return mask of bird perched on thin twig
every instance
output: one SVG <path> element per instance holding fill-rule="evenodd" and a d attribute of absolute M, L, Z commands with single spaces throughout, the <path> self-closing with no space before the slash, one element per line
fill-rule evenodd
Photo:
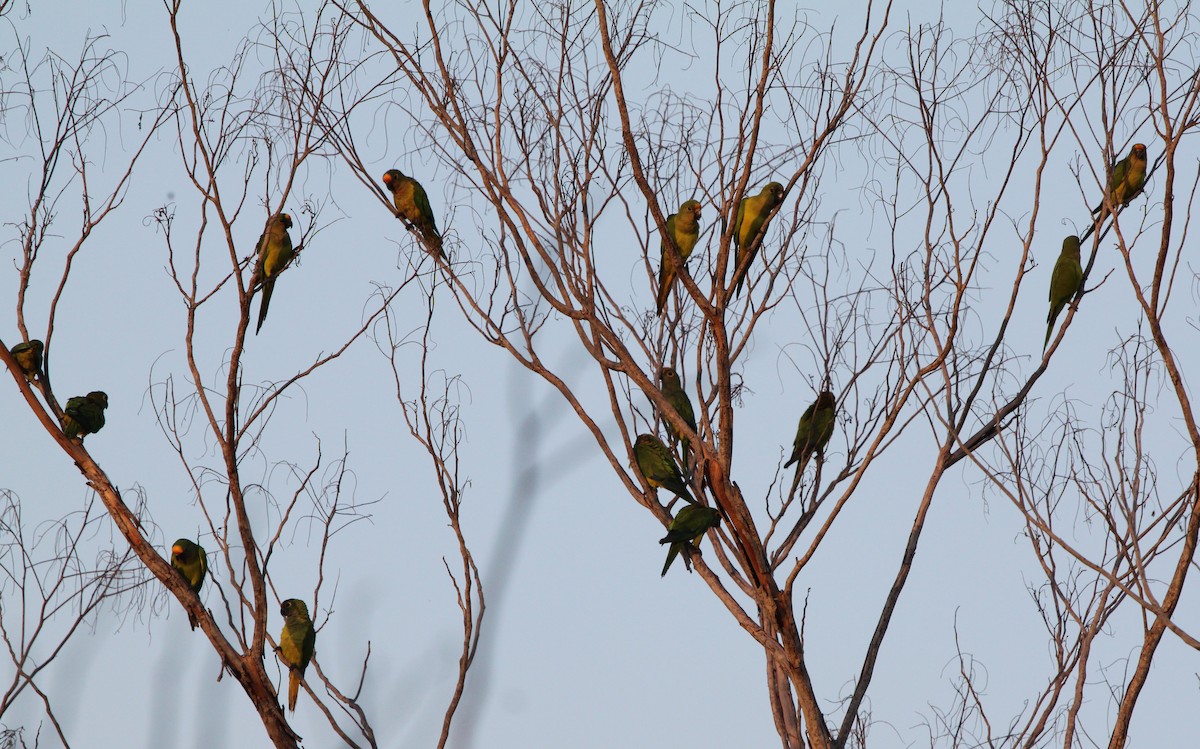
<path fill-rule="evenodd" d="M 820 392 L 815 402 L 806 409 L 800 418 L 790 458 L 784 465 L 784 469 L 798 461 L 797 475 L 802 474 L 807 463 L 811 456 L 822 452 L 832 436 L 836 414 L 836 403 L 833 394 L 827 390 Z"/>
<path fill-rule="evenodd" d="M 1083 271 L 1081 263 L 1080 238 L 1074 235 L 1065 237 L 1060 255 L 1052 271 L 1049 293 L 1050 310 L 1047 319 L 1047 327 L 1043 350 L 1045 350 L 1052 332 L 1055 320 L 1062 310 L 1078 292 L 1083 280 Z"/>
<path fill-rule="evenodd" d="M 292 225 L 292 220 L 287 213 L 279 213 L 269 219 L 263 232 L 259 239 L 257 248 L 258 258 L 256 276 L 261 284 L 262 291 L 259 314 L 255 331 L 257 335 L 266 318 L 276 279 L 295 257 L 295 253 L 290 236 L 287 231 Z"/>
<path fill-rule="evenodd" d="M 758 195 L 744 198 L 739 204 L 734 224 L 733 242 L 735 249 L 735 258 L 733 282 L 735 293 L 740 292 L 750 264 L 753 260 L 761 244 L 761 237 L 765 235 L 765 226 L 772 212 L 784 199 L 784 186 L 777 182 L 771 182 L 766 185 Z"/>
<path fill-rule="evenodd" d="M 1144 189 L 1148 165 L 1146 145 L 1139 143 L 1133 146 L 1129 155 L 1113 165 L 1105 196 L 1091 213 L 1098 214 L 1097 223 L 1102 223 L 1109 214 L 1111 205 L 1113 212 L 1117 212 L 1126 205 Z"/>
<path fill-rule="evenodd" d="M 665 576 L 675 558 L 685 545 L 696 546 L 708 530 L 720 525 L 720 515 L 717 509 L 705 506 L 688 504 L 681 509 L 669 525 L 668 533 L 660 540 L 660 544 L 671 543 L 661 576 Z"/>
<path fill-rule="evenodd" d="M 673 239 L 681 258 L 685 261 L 690 257 L 698 241 L 699 235 L 699 221 L 701 214 L 701 204 L 692 198 L 682 203 L 677 213 L 667 217 L 666 222 L 667 235 Z M 657 300 L 657 313 L 661 315 L 678 274 L 678 270 L 669 255 L 667 242 L 665 236 L 660 243 L 661 256 Z"/>
<path fill-rule="evenodd" d="M 429 250 L 445 260 L 442 237 L 437 227 L 433 212 L 426 192 L 419 182 L 395 169 L 390 169 L 383 175 L 382 180 L 387 188 L 392 192 L 393 200 L 398 216 L 419 233 Z"/>

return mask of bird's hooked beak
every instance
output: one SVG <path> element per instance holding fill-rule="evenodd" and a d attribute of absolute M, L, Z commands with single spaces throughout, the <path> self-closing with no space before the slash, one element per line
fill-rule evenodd
<path fill-rule="evenodd" d="M 183 549 L 181 545 L 176 545 L 172 547 L 172 555 L 182 555 Z"/>
<path fill-rule="evenodd" d="M 390 186 L 394 178 L 391 173 L 392 172 L 387 172 L 382 176 L 382 180 L 384 184 Z"/>

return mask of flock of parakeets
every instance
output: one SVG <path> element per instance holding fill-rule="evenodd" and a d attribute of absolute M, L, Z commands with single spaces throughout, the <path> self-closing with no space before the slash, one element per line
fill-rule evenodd
<path fill-rule="evenodd" d="M 638 435 L 634 447 L 635 464 L 653 489 L 664 488 L 686 501 L 659 544 L 671 544 L 662 572 L 664 576 L 684 546 L 695 547 L 706 532 L 719 526 L 720 511 L 697 503 L 688 490 L 688 483 L 669 449 L 655 434 Z M 740 292 L 774 210 L 783 202 L 785 188 L 779 182 L 770 182 L 756 195 L 740 201 L 732 233 L 735 255 L 732 281 L 733 293 Z M 678 274 L 678 263 L 687 261 L 698 242 L 701 205 L 697 200 L 687 200 L 666 221 L 666 232 L 660 244 L 661 257 L 656 302 L 657 314 L 662 314 Z M 836 401 L 833 393 L 824 389 L 801 415 L 791 453 L 783 468 L 797 463 L 797 481 L 812 457 L 822 454 L 832 435 L 836 420 Z M 1096 228 L 1143 191 L 1147 174 L 1146 145 L 1135 144 L 1129 155 L 1112 166 L 1104 200 L 1092 211 Z M 1051 276 L 1045 348 L 1059 314 L 1081 290 L 1083 279 L 1079 236 L 1067 236 Z M 698 431 L 694 410 L 676 370 L 665 365 L 660 372 L 661 393 L 666 401 L 692 432 Z M 668 434 L 678 442 L 685 461 L 691 449 L 687 438 L 668 417 L 663 419 Z M 669 250 L 668 235 L 679 255 Z"/>
<path fill-rule="evenodd" d="M 707 532 L 719 526 L 721 518 L 719 509 L 699 504 L 688 490 L 687 482 L 671 450 L 654 434 L 642 434 L 636 438 L 633 450 L 636 466 L 650 487 L 666 489 L 686 502 L 672 520 L 659 544 L 670 544 L 662 575 L 666 574 L 674 560 L 685 547 L 694 549 Z M 757 195 L 744 198 L 739 204 L 734 221 L 732 236 L 735 253 L 731 285 L 734 294 L 739 293 L 774 212 L 783 202 L 786 188 L 778 182 L 769 182 Z M 661 256 L 656 303 L 657 314 L 662 315 L 678 274 L 680 260 L 686 262 L 697 245 L 700 231 L 701 203 L 690 198 L 681 204 L 678 212 L 667 217 L 665 234 L 660 243 Z M 799 461 L 797 476 L 802 474 L 809 458 L 822 452 L 832 436 L 836 418 L 836 403 L 832 392 L 823 391 L 801 416 L 791 456 L 785 467 Z M 665 365 L 659 375 L 662 396 L 692 433 L 698 431 L 694 410 L 676 369 Z M 679 442 L 681 453 L 686 458 L 690 453 L 690 441 L 669 418 L 663 418 L 668 435 Z M 669 248 L 672 242 L 679 256 Z"/>
<path fill-rule="evenodd" d="M 720 510 L 699 504 L 689 492 L 687 481 L 669 448 L 655 435 L 641 434 L 634 443 L 636 466 L 651 487 L 666 489 L 686 501 L 672 520 L 660 544 L 670 544 L 662 576 L 685 547 L 694 549 L 707 532 L 720 526 Z M 768 183 L 758 195 L 740 201 L 733 231 L 735 254 L 732 287 L 739 293 L 773 212 L 783 201 L 785 189 L 779 182 Z M 667 233 L 678 255 L 670 251 L 666 236 L 662 241 L 656 308 L 661 316 L 677 277 L 679 260 L 686 262 L 698 243 L 701 203 L 689 198 L 666 221 Z M 294 711 L 300 683 L 315 648 L 315 630 L 304 601 L 289 598 L 280 605 L 285 622 L 279 641 L 279 654 L 289 669 L 288 708 Z M 257 244 L 256 287 L 262 291 L 256 334 L 265 320 L 277 277 L 297 255 L 287 230 L 293 225 L 288 213 L 271 215 Z M 419 235 L 430 252 L 445 260 L 441 237 L 426 192 L 417 181 L 392 168 L 381 179 L 392 195 L 398 218 Z M 836 420 L 836 400 L 832 392 L 824 389 L 801 415 L 791 453 L 784 467 L 797 463 L 797 478 L 802 475 L 810 459 L 823 453 L 832 436 Z M 1137 143 L 1127 157 L 1113 166 L 1105 199 L 1093 210 L 1097 227 L 1111 214 L 1127 205 L 1144 187 L 1147 170 L 1146 146 Z M 1083 281 L 1079 236 L 1067 236 L 1051 276 L 1045 348 L 1058 315 L 1079 292 Z M 73 439 L 97 432 L 104 427 L 108 396 L 100 390 L 68 399 L 61 418 L 64 434 Z M 208 570 L 205 549 L 182 537 L 172 546 L 171 565 L 198 595 Z M 693 407 L 676 370 L 663 366 L 659 378 L 664 398 L 693 433 L 698 430 Z M 15 345 L 10 352 L 29 381 L 41 377 L 44 344 L 37 339 Z M 667 432 L 679 442 L 682 455 L 689 456 L 690 441 L 665 418 Z M 189 610 L 189 623 L 194 631 L 198 621 Z"/>
<path fill-rule="evenodd" d="M 277 279 L 298 254 L 287 231 L 294 225 L 287 212 L 270 216 L 256 246 L 256 261 L 252 291 L 262 291 L 255 333 L 259 332 L 267 316 L 270 302 Z M 288 599 L 282 602 L 280 611 L 285 621 L 279 640 L 279 655 L 289 669 L 288 708 L 294 711 L 302 678 L 314 652 L 315 631 L 306 603 L 298 599 Z M 442 242 L 426 192 L 418 182 L 393 168 L 383 175 L 382 182 L 392 193 L 397 217 L 418 234 L 430 252 L 445 260 Z M 61 419 L 62 428 L 67 437 L 81 440 L 85 435 L 97 433 L 105 424 L 104 412 L 108 405 L 108 396 L 102 390 L 67 399 Z M 208 570 L 207 557 L 204 548 L 189 539 L 181 538 L 172 545 L 170 563 L 195 594 L 199 594 Z M 12 346 L 10 352 L 26 378 L 31 382 L 42 377 L 44 346 L 42 341 L 35 339 Z M 188 609 L 189 624 L 194 631 L 198 623 L 194 614 Z"/>

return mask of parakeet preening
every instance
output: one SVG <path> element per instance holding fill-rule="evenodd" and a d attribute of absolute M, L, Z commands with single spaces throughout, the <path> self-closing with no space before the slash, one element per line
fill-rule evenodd
<path fill-rule="evenodd" d="M 207 572 L 207 562 L 205 549 L 197 544 L 185 538 L 180 538 L 172 545 L 171 564 L 188 584 L 192 591 L 199 594 Z M 193 613 L 188 609 L 189 622 L 193 631 L 197 625 L 197 620 Z"/>
<path fill-rule="evenodd" d="M 315 630 L 305 603 L 298 599 L 287 599 L 281 603 L 281 614 L 286 618 L 279 642 L 281 657 L 289 669 L 288 706 L 291 711 L 295 709 L 301 679 L 313 655 L 315 643 Z"/>
<path fill-rule="evenodd" d="M 802 474 L 809 459 L 815 454 L 822 452 L 832 436 L 835 424 L 836 412 L 836 403 L 833 394 L 827 390 L 819 393 L 817 399 L 805 410 L 800 418 L 792 452 L 788 461 L 784 465 L 784 469 L 799 460 L 797 473 Z"/>
<path fill-rule="evenodd" d="M 638 436 L 634 446 L 635 459 L 639 470 L 652 487 L 666 489 L 690 502 L 695 501 L 689 493 L 678 466 L 673 456 L 659 438 L 653 435 L 644 434 Z"/>
<path fill-rule="evenodd" d="M 1142 191 L 1146 180 L 1147 164 L 1146 145 L 1138 143 L 1133 146 L 1129 155 L 1125 158 L 1113 165 L 1107 191 L 1109 201 L 1115 209 L 1123 208 Z M 1103 199 L 1101 203 L 1093 210 L 1093 214 L 1100 214 L 1098 221 L 1103 221 L 1109 214 Z"/>
<path fill-rule="evenodd" d="M 759 195 L 745 198 L 739 204 L 734 223 L 733 241 L 735 249 L 734 275 L 733 280 L 735 292 L 740 291 L 749 267 L 761 244 L 760 231 L 765 235 L 764 225 L 771 213 L 784 200 L 784 186 L 777 182 L 771 182 L 764 187 Z"/>
<path fill-rule="evenodd" d="M 1083 271 L 1081 263 L 1080 238 L 1074 235 L 1065 237 L 1060 255 L 1052 271 L 1049 294 L 1050 309 L 1047 319 L 1047 327 L 1043 350 L 1047 347 L 1056 318 L 1077 293 L 1083 281 Z"/>
<path fill-rule="evenodd" d="M 678 374 L 672 367 L 663 367 L 660 377 L 663 396 L 692 430 L 696 431 L 697 427 L 692 405 L 688 396 L 682 385 Z M 685 459 L 689 448 L 689 441 L 675 429 L 670 420 L 664 417 L 664 421 L 669 432 L 680 440 L 682 449 Z"/>
<path fill-rule="evenodd" d="M 105 417 L 104 412 L 108 404 L 108 397 L 104 391 L 93 391 L 84 396 L 72 397 L 67 401 L 62 418 L 62 426 L 68 438 L 74 438 L 98 432 L 105 424 Z"/>
<path fill-rule="evenodd" d="M 699 237 L 699 221 L 701 214 L 701 204 L 693 199 L 682 203 L 677 214 L 668 216 L 666 220 L 667 233 L 673 238 L 681 256 L 686 262 L 696 245 Z M 668 256 L 667 242 L 663 239 L 660 243 L 661 256 L 660 261 L 659 286 L 657 300 L 657 312 L 661 315 L 665 307 L 671 289 L 677 276 L 677 270 Z"/>
<path fill-rule="evenodd" d="M 290 236 L 287 231 L 292 225 L 292 221 L 288 213 L 279 213 L 270 218 L 258 242 L 258 266 L 256 275 L 262 286 L 262 293 L 256 331 L 256 336 L 267 316 L 271 296 L 277 277 L 295 257 L 295 253 Z"/>
<path fill-rule="evenodd" d="M 705 506 L 689 504 L 680 509 L 670 524 L 667 535 L 660 540 L 660 544 L 671 543 L 661 576 L 665 576 L 674 559 L 686 544 L 697 545 L 706 532 L 720 525 L 720 515 L 717 509 Z"/>
<path fill-rule="evenodd" d="M 44 346 L 42 341 L 34 339 L 16 345 L 11 348 L 10 352 L 27 379 L 31 381 L 40 375 L 42 365 Z"/>
<path fill-rule="evenodd" d="M 442 246 L 442 237 L 437 228 L 435 218 L 426 192 L 419 182 L 396 169 L 392 169 L 383 174 L 382 181 L 392 193 L 395 207 L 400 217 L 419 232 L 426 245 L 440 257 L 445 258 Z"/>

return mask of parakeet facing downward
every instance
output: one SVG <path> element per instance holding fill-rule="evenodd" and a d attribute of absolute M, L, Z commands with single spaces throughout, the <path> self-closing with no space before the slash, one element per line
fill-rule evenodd
<path fill-rule="evenodd" d="M 100 431 L 105 424 L 105 418 L 104 411 L 108 404 L 108 397 L 104 391 L 93 391 L 84 396 L 72 397 L 67 401 L 62 418 L 62 426 L 67 436 L 72 439 Z"/>
<path fill-rule="evenodd" d="M 686 261 L 696 246 L 699 236 L 699 221 L 701 214 L 701 204 L 692 198 L 682 203 L 677 214 L 668 216 L 666 220 L 667 233 L 673 238 L 681 257 Z M 667 243 L 664 239 L 660 244 L 661 257 L 660 262 L 659 285 L 657 297 L 657 311 L 660 316 L 665 307 L 669 294 L 677 275 L 677 270 L 669 257 Z"/>
<path fill-rule="evenodd" d="M 200 546 L 185 538 L 180 538 L 172 546 L 171 565 L 183 578 L 188 584 L 192 591 L 199 594 L 207 572 L 207 562 L 205 550 Z M 196 629 L 197 621 L 193 613 L 189 609 L 188 614 L 191 629 Z"/>
<path fill-rule="evenodd" d="M 1062 310 L 1078 292 L 1083 280 L 1083 271 L 1081 263 L 1080 238 L 1072 234 L 1064 240 L 1061 252 L 1052 272 L 1049 294 L 1050 309 L 1047 319 L 1047 328 L 1043 349 L 1045 350 L 1052 332 L 1055 320 Z"/>
<path fill-rule="evenodd" d="M 637 437 L 634 447 L 634 454 L 638 468 L 649 484 L 655 488 L 664 488 L 690 502 L 695 501 L 689 493 L 678 466 L 674 458 L 659 438 L 653 435 L 644 434 Z"/>
<path fill-rule="evenodd" d="M 1129 155 L 1125 158 L 1113 165 L 1107 189 L 1107 196 L 1114 209 L 1119 209 L 1125 206 L 1143 190 L 1146 179 L 1148 161 L 1145 145 L 1140 143 L 1133 146 Z M 1109 213 L 1103 198 L 1101 203 L 1093 210 L 1093 214 L 1100 214 L 1098 219 L 1101 223 Z"/>
<path fill-rule="evenodd" d="M 822 452 L 829 441 L 834 429 L 836 413 L 836 403 L 833 394 L 827 390 L 819 393 L 816 401 L 807 408 L 800 418 L 794 443 L 793 451 L 788 461 L 784 465 L 784 469 L 799 460 L 798 474 L 803 473 L 805 466 L 812 455 Z"/>
<path fill-rule="evenodd" d="M 279 213 L 269 219 L 258 243 L 258 264 L 256 275 L 262 286 L 262 293 L 256 329 L 257 334 L 266 318 L 273 289 L 277 277 L 295 257 L 295 253 L 290 236 L 287 231 L 292 225 L 292 221 L 288 213 Z"/>
<path fill-rule="evenodd" d="M 661 576 L 665 576 L 674 559 L 686 544 L 697 545 L 706 532 L 720 525 L 720 515 L 717 509 L 700 505 L 685 505 L 677 514 L 669 526 L 667 535 L 660 540 L 660 544 L 671 543 Z"/>
<path fill-rule="evenodd" d="M 294 712 L 297 700 L 300 682 L 313 655 L 315 643 L 315 630 L 305 603 L 298 599 L 287 599 L 281 603 L 281 614 L 286 618 L 279 642 L 281 658 L 289 668 L 288 708 Z"/>
<path fill-rule="evenodd" d="M 745 198 L 740 202 L 734 224 L 733 241 L 735 249 L 735 257 L 733 281 L 735 293 L 740 291 L 750 264 L 758 251 L 761 240 L 759 236 L 761 230 L 765 234 L 764 226 L 771 212 L 784 200 L 784 186 L 777 182 L 771 182 L 764 187 L 759 195 Z"/>
<path fill-rule="evenodd" d="M 442 247 L 442 237 L 437 228 L 435 218 L 427 194 L 419 182 L 396 169 L 392 169 L 383 174 L 382 181 L 393 194 L 393 201 L 400 218 L 418 231 L 428 248 L 444 260 L 445 256 Z"/>
<path fill-rule="evenodd" d="M 695 432 L 697 427 L 692 405 L 688 396 L 682 386 L 678 373 L 672 367 L 663 367 L 660 377 L 663 395 L 683 420 Z M 689 447 L 689 441 L 677 431 L 668 419 L 664 416 L 664 422 L 668 431 L 680 441 L 683 455 L 686 458 Z"/>
<path fill-rule="evenodd" d="M 16 345 L 11 348 L 10 352 L 27 379 L 31 381 L 40 375 L 43 359 L 44 346 L 42 341 L 34 339 Z"/>

